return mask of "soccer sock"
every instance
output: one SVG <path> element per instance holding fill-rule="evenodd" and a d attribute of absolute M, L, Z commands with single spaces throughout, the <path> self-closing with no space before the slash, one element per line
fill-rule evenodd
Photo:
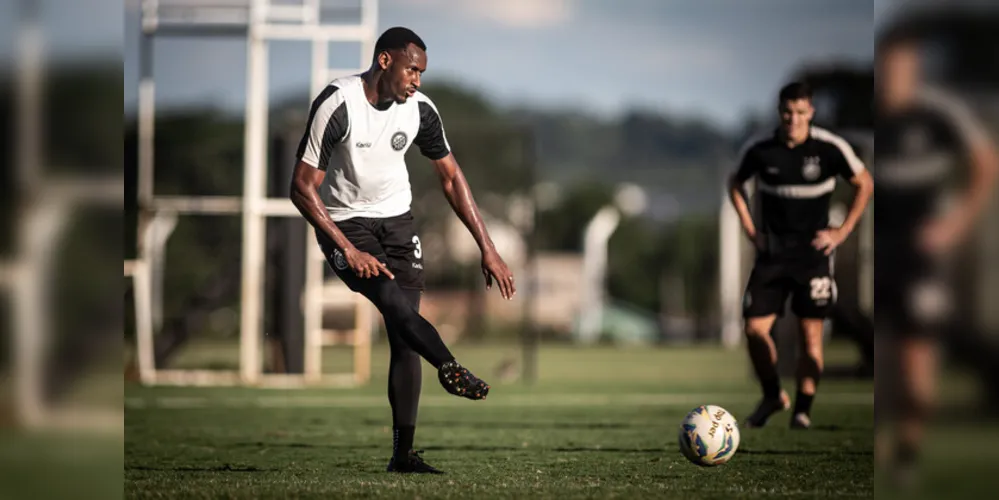
<path fill-rule="evenodd" d="M 795 403 L 794 408 L 794 414 L 803 413 L 809 416 L 812 403 L 815 395 L 807 395 L 803 393 L 799 390 L 796 395 Z"/>
<path fill-rule="evenodd" d="M 421 371 L 421 358 L 402 339 L 399 326 L 391 321 L 386 321 L 387 332 L 391 350 L 388 387 L 388 397 L 392 411 L 393 427 L 393 451 L 396 456 L 404 455 L 413 447 L 413 438 L 417 418 L 422 379 Z M 419 308 L 420 290 L 404 290 L 407 300 L 415 309 Z"/>
<path fill-rule="evenodd" d="M 396 426 L 393 430 L 393 456 L 401 458 L 407 457 L 409 452 L 413 447 L 415 431 L 415 426 Z"/>
<path fill-rule="evenodd" d="M 780 397 L 781 387 L 779 376 L 773 376 L 772 378 L 768 378 L 761 380 L 764 398 L 770 400 L 778 399 Z"/>

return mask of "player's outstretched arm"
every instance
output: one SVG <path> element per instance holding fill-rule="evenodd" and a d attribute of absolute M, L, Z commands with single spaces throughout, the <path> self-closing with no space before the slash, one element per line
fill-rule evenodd
<path fill-rule="evenodd" d="M 357 275 L 363 278 L 375 277 L 383 273 L 391 279 L 395 279 L 385 264 L 380 262 L 368 253 L 359 251 L 338 228 L 330 217 L 319 195 L 318 190 L 324 180 L 325 172 L 300 160 L 294 171 L 290 189 L 290 198 L 295 206 L 311 225 L 329 237 L 343 252 L 349 266 Z"/>
<path fill-rule="evenodd" d="M 492 241 L 489 236 L 468 184 L 459 165 L 452 154 L 448 154 L 442 158 L 432 161 L 438 174 L 445 196 L 454 211 L 471 233 L 482 253 L 482 271 L 486 280 L 487 289 L 491 288 L 493 279 L 495 279 L 502 295 L 505 299 L 510 300 L 516 292 L 513 275 L 496 250 Z"/>

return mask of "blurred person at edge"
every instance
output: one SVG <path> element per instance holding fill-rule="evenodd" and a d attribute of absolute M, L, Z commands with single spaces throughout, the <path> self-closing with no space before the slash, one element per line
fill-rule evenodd
<path fill-rule="evenodd" d="M 995 145 L 969 108 L 954 96 L 925 84 L 922 74 L 923 58 L 918 37 L 898 31 L 881 35 L 876 48 L 875 131 L 876 141 L 873 165 L 875 192 L 875 318 L 877 341 L 875 426 L 877 467 L 887 471 L 895 487 L 913 487 L 923 435 L 935 402 L 940 342 L 947 339 L 942 335 L 960 321 L 954 298 L 956 253 L 974 236 L 975 227 L 996 187 L 997 161 Z"/>

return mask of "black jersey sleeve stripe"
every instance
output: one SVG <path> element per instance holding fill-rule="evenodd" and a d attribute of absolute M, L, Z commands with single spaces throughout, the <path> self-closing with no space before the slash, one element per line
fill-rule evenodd
<path fill-rule="evenodd" d="M 333 151 L 336 144 L 344 139 L 347 133 L 348 122 L 346 102 L 342 102 L 334 111 L 327 122 L 321 143 L 320 168 L 325 168 Z"/>
<path fill-rule="evenodd" d="M 439 115 L 432 105 L 426 102 L 419 102 L 420 120 L 420 127 L 414 142 L 419 148 L 422 154 L 431 160 L 437 160 L 445 157 L 450 153 L 447 142 L 444 136 L 443 126 Z"/>
<path fill-rule="evenodd" d="M 311 134 L 316 114 L 320 108 L 333 94 L 339 90 L 335 85 L 328 85 L 313 102 L 311 107 L 305 129 L 296 152 L 296 159 L 301 160 L 305 153 L 310 134 Z"/>

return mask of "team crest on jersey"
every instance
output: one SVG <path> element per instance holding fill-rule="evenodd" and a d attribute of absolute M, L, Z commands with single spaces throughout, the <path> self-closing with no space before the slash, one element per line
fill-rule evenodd
<path fill-rule="evenodd" d="M 804 158 L 802 173 L 805 180 L 810 181 L 817 180 L 821 173 L 820 160 L 819 156 L 808 156 Z"/>
<path fill-rule="evenodd" d="M 347 270 L 348 264 L 343 253 L 339 249 L 335 249 L 333 257 L 334 263 L 334 267 L 338 270 Z"/>
<path fill-rule="evenodd" d="M 407 135 L 402 131 L 398 131 L 392 136 L 391 141 L 391 145 L 394 150 L 400 151 L 406 146 L 408 139 Z"/>

